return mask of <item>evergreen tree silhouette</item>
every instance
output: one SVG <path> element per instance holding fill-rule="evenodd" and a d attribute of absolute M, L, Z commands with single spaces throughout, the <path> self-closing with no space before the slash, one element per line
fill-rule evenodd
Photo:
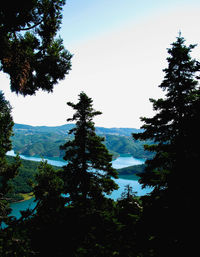
<path fill-rule="evenodd" d="M 194 204 L 192 200 L 196 192 L 196 185 L 188 183 L 188 177 L 190 173 L 195 177 L 195 173 L 197 161 L 200 157 L 198 148 L 193 147 L 199 140 L 199 113 L 199 92 L 198 73 L 200 66 L 198 62 L 190 56 L 190 52 L 194 49 L 195 45 L 186 46 L 184 38 L 180 35 L 168 50 L 169 56 L 167 59 L 168 63 L 168 67 L 164 69 L 165 75 L 164 79 L 160 86 L 166 93 L 164 98 L 156 100 L 150 99 L 156 112 L 154 118 L 142 118 L 144 133 L 133 134 L 133 138 L 143 140 L 150 139 L 154 141 L 154 144 L 145 146 L 146 150 L 154 152 L 156 157 L 146 161 L 146 168 L 140 180 L 143 186 L 152 186 L 153 190 L 150 196 L 144 197 L 144 214 L 143 218 L 147 233 L 147 242 L 148 246 L 147 257 L 151 251 L 151 256 L 179 256 L 183 253 L 190 252 L 192 248 L 189 243 L 193 227 Z"/>
<path fill-rule="evenodd" d="M 70 102 L 66 103 L 75 110 L 75 114 L 67 121 L 72 121 L 76 123 L 75 127 L 68 132 L 74 136 L 73 140 L 67 142 L 60 148 L 66 152 L 64 158 L 68 163 L 64 168 L 65 193 L 69 195 L 69 201 L 72 205 L 79 204 L 86 206 L 88 201 L 93 201 L 98 205 L 100 199 L 105 197 L 105 194 L 109 194 L 114 190 L 118 188 L 117 184 L 113 180 L 112 178 L 117 178 L 117 172 L 112 166 L 112 155 L 108 151 L 104 144 L 103 145 L 104 138 L 97 135 L 96 136 L 93 118 L 102 113 L 93 109 L 92 100 L 83 91 L 79 96 L 79 102 L 76 104 Z"/>

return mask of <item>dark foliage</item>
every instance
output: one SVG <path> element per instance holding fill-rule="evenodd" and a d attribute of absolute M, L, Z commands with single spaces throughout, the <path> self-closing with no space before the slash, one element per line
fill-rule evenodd
<path fill-rule="evenodd" d="M 60 27 L 62 16 L 61 12 L 66 0 L 33 0 L 25 1 L 19 0 L 17 1 L 5 1 L 1 4 L 0 11 L 0 54 L 1 70 L 10 75 L 11 90 L 18 94 L 27 95 L 32 95 L 39 89 L 41 89 L 49 92 L 53 90 L 53 87 L 59 80 L 64 78 L 71 68 L 71 61 L 72 55 L 65 49 L 61 38 L 55 38 L 56 34 Z"/>
<path fill-rule="evenodd" d="M 6 158 L 6 152 L 12 149 L 12 147 L 10 137 L 12 133 L 12 128 L 14 124 L 11 115 L 11 108 L 9 102 L 5 100 L 4 96 L 2 92 L 0 92 L 0 125 L 1 123 L 0 130 L 0 226 L 3 221 L 5 222 L 8 218 L 9 211 L 8 204 L 7 194 L 11 191 L 10 190 L 9 180 L 17 175 L 18 169 L 20 165 L 19 159 L 17 156 L 13 164 L 8 164 Z"/>
<path fill-rule="evenodd" d="M 146 146 L 146 150 L 155 152 L 155 157 L 151 160 L 147 160 L 145 171 L 141 176 L 140 182 L 145 186 L 152 186 L 155 188 L 149 196 L 144 197 L 144 213 L 143 220 L 146 228 L 147 236 L 148 249 L 145 256 L 180 256 L 184 253 L 191 254 L 193 247 L 190 243 L 191 235 L 194 228 L 194 200 L 197 193 L 197 188 L 196 184 L 188 183 L 188 177 L 191 173 L 194 180 L 198 180 L 196 171 L 198 166 L 199 152 L 197 145 L 199 141 L 199 128 L 200 124 L 199 119 L 199 104 L 200 100 L 199 89 L 199 85 L 197 78 L 200 67 L 199 63 L 195 60 L 191 58 L 190 53 L 195 46 L 193 45 L 185 46 L 183 37 L 179 36 L 168 51 L 169 55 L 167 59 L 168 63 L 168 67 L 164 69 L 165 77 L 160 86 L 166 93 L 166 98 L 155 100 L 151 99 L 154 108 L 157 112 L 153 118 L 142 118 L 144 132 L 133 135 L 135 139 L 152 140 L 156 142 L 154 145 Z"/>
<path fill-rule="evenodd" d="M 117 177 L 117 173 L 111 166 L 112 157 L 103 143 L 103 138 L 96 135 L 93 120 L 94 117 L 101 113 L 95 111 L 92 106 L 92 100 L 85 93 L 81 93 L 77 104 L 67 103 L 74 108 L 75 113 L 72 119 L 76 121 L 76 125 L 69 133 L 73 134 L 73 139 L 62 146 L 65 151 L 65 159 L 69 163 L 62 170 L 56 171 L 49 165 L 45 163 L 41 164 L 38 175 L 36 177 L 36 184 L 34 191 L 37 201 L 37 213 L 23 225 L 27 231 L 27 236 L 30 240 L 30 246 L 32 250 L 38 257 L 49 256 L 49 257 L 62 256 L 95 256 L 93 257 L 103 256 L 107 257 L 114 256 L 137 256 L 139 252 L 136 241 L 137 225 L 142 209 L 139 202 L 135 197 L 132 189 L 128 186 L 121 199 L 117 202 L 107 198 L 105 194 L 113 191 L 117 186 L 112 179 Z"/>
<path fill-rule="evenodd" d="M 12 149 L 10 137 L 12 133 L 12 128 L 14 124 L 11 114 L 11 107 L 8 101 L 6 101 L 2 92 L 0 90 L 0 256 L 10 256 L 6 254 L 8 251 L 9 255 L 12 251 L 11 249 L 16 248 L 14 242 L 10 236 L 12 233 L 12 229 L 5 232 L 2 228 L 2 224 L 10 224 L 10 219 L 8 216 L 10 212 L 9 204 L 10 198 L 7 197 L 10 192 L 11 188 L 9 182 L 9 180 L 16 176 L 18 172 L 18 169 L 20 165 L 20 161 L 18 155 L 15 159 L 15 162 L 11 164 L 8 164 L 6 158 L 6 152 Z"/>
<path fill-rule="evenodd" d="M 111 178 L 117 178 L 117 172 L 112 167 L 112 157 L 103 143 L 104 138 L 96 135 L 93 119 L 96 116 L 101 114 L 101 112 L 95 111 L 92 106 L 92 99 L 82 92 L 79 96 L 79 100 L 78 104 L 68 103 L 75 111 L 72 119 L 68 119 L 68 121 L 76 121 L 76 127 L 70 130 L 69 134 L 73 134 L 74 138 L 70 141 L 66 142 L 61 148 L 65 153 L 64 160 L 68 161 L 68 163 L 64 168 L 63 174 L 65 183 L 65 193 L 70 195 L 69 202 L 79 204 L 83 201 L 82 204 L 86 204 L 88 201 L 93 200 L 98 201 L 103 197 L 103 193 L 110 193 L 118 187 Z"/>

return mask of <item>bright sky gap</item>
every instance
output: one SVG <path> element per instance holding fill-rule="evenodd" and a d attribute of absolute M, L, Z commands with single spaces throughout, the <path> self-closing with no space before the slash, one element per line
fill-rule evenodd
<path fill-rule="evenodd" d="M 153 116 L 152 106 L 148 99 L 162 97 L 163 93 L 158 87 L 163 78 L 162 69 L 166 67 L 167 50 L 180 31 L 186 40 L 186 44 L 200 44 L 200 35 L 199 31 L 200 19 L 200 2 L 193 0 L 170 0 L 166 1 L 150 0 L 139 1 L 129 0 L 104 0 L 100 1 L 94 0 L 68 0 L 64 9 L 62 26 L 60 33 L 66 47 L 73 54 L 72 69 L 69 75 L 55 87 L 54 92 L 49 94 L 40 91 L 34 96 L 21 97 L 10 92 L 8 75 L 0 73 L 1 89 L 5 94 L 6 99 L 10 101 L 13 108 L 12 114 L 15 122 L 32 125 L 61 125 L 66 123 L 66 119 L 72 116 L 72 112 L 65 102 L 77 102 L 78 93 L 85 91 L 94 101 L 94 108 L 104 113 L 95 120 L 95 126 L 114 127 L 133 127 L 137 128 L 141 127 L 140 116 Z M 200 60 L 200 48 L 196 47 L 192 55 Z"/>

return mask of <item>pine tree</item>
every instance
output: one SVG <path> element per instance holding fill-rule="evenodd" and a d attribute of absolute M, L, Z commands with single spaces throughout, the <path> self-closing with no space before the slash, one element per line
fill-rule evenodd
<path fill-rule="evenodd" d="M 15 240 L 15 236 L 12 229 L 4 230 L 5 224 L 8 225 L 11 221 L 11 217 L 8 216 L 10 213 L 9 203 L 12 199 L 7 196 L 10 191 L 11 187 L 9 183 L 10 179 L 11 179 L 17 175 L 19 166 L 20 166 L 20 161 L 17 155 L 16 160 L 13 164 L 8 164 L 6 158 L 6 153 L 12 149 L 11 139 L 10 138 L 12 134 L 12 130 L 14 123 L 11 114 L 11 107 L 8 101 L 6 101 L 2 92 L 0 90 L 0 256 L 12 256 L 9 254 L 13 254 L 17 247 L 21 252 L 21 248 L 20 244 L 17 244 Z"/>
<path fill-rule="evenodd" d="M 2 92 L 0 90 L 0 227 L 3 220 L 5 222 L 8 218 L 9 211 L 8 204 L 8 200 L 6 196 L 9 192 L 11 188 L 10 187 L 9 183 L 8 183 L 10 179 L 17 175 L 18 169 L 20 165 L 20 162 L 18 156 L 16 159 L 17 161 L 13 164 L 8 164 L 6 160 L 6 153 L 10 150 L 12 149 L 11 139 L 10 138 L 12 134 L 12 129 L 14 124 L 13 121 L 11 114 L 11 107 L 8 101 L 6 101 Z"/>
<path fill-rule="evenodd" d="M 184 38 L 180 35 L 168 50 L 169 56 L 167 59 L 168 63 L 168 67 L 164 69 L 165 75 L 164 79 L 160 86 L 166 93 L 165 98 L 156 100 L 150 99 L 156 112 L 154 118 L 142 118 L 144 133 L 133 134 L 133 138 L 143 140 L 150 139 L 154 141 L 154 144 L 145 146 L 146 150 L 154 152 L 155 154 L 154 158 L 146 161 L 146 170 L 141 176 L 140 182 L 145 186 L 152 186 L 153 190 L 150 196 L 144 197 L 144 223 L 148 232 L 148 237 L 152 241 L 147 240 L 148 244 L 148 250 L 147 257 L 151 251 L 152 256 L 178 256 L 183 252 L 189 250 L 189 238 L 193 228 L 192 226 L 193 212 L 194 205 L 192 200 L 194 196 L 196 188 L 194 184 L 188 185 L 188 178 L 190 171 L 192 176 L 196 176 L 194 168 L 191 161 L 200 157 L 198 149 L 194 149 L 192 145 L 195 139 L 199 142 L 199 123 L 197 123 L 199 116 L 197 106 L 199 106 L 199 94 L 198 73 L 200 66 L 198 62 L 190 56 L 190 52 L 194 49 L 195 45 L 186 46 Z"/>
<path fill-rule="evenodd" d="M 118 247 L 120 255 L 118 256 L 139 256 L 140 251 L 139 236 L 139 231 L 140 227 L 138 225 L 139 221 L 142 211 L 142 207 L 138 197 L 137 198 L 134 191 L 133 193 L 133 188 L 129 185 L 127 185 L 121 195 L 121 197 L 117 202 L 117 218 L 120 225 L 118 231 L 117 230 L 118 236 Z"/>
<path fill-rule="evenodd" d="M 0 68 L 3 72 L 7 73 L 10 77 L 11 90 L 18 94 L 27 95 L 33 95 L 39 88 L 48 92 L 53 91 L 53 86 L 58 83 L 58 81 L 64 78 L 71 68 L 71 61 L 72 55 L 65 49 L 61 38 L 56 38 L 62 19 L 62 14 L 61 12 L 66 0 L 33 0 L 25 1 L 20 0 L 16 1 L 4 1 L 0 7 L 0 59 L 1 63 Z"/>
<path fill-rule="evenodd" d="M 64 168 L 65 193 L 69 195 L 69 200 L 72 205 L 80 204 L 80 203 L 85 205 L 87 201 L 93 200 L 98 203 L 100 199 L 104 197 L 104 194 L 108 194 L 117 189 L 117 185 L 111 178 L 117 178 L 117 172 L 113 169 L 111 161 L 112 161 L 112 155 L 108 151 L 103 143 L 104 138 L 96 135 L 93 119 L 96 116 L 102 113 L 94 110 L 92 106 L 92 99 L 87 96 L 83 91 L 79 96 L 79 101 L 76 105 L 70 102 L 66 103 L 75 110 L 75 114 L 68 121 L 77 122 L 75 127 L 68 132 L 74 136 L 73 140 L 67 142 L 60 148 L 66 152 L 64 158 L 68 163 Z"/>
<path fill-rule="evenodd" d="M 107 194 L 118 188 L 112 178 L 117 178 L 117 172 L 112 167 L 112 156 L 108 151 L 103 143 L 104 138 L 96 136 L 93 118 L 101 113 L 94 110 L 92 104 L 92 99 L 82 92 L 79 96 L 79 101 L 77 104 L 67 103 L 76 111 L 72 118 L 67 120 L 76 122 L 75 127 L 68 132 L 72 135 L 72 140 L 65 143 L 61 148 L 66 151 L 64 158 L 67 162 L 63 169 L 55 172 L 50 166 L 44 163 L 40 167 L 40 171 L 36 178 L 37 184 L 34 191 L 38 204 L 37 212 L 28 224 L 27 231 L 33 248 L 33 252 L 37 252 L 39 256 L 88 256 L 112 256 L 113 248 L 116 243 L 112 243 L 112 232 L 117 230 L 118 225 L 115 220 L 114 201 L 106 197 Z"/>
<path fill-rule="evenodd" d="M 63 186 L 63 182 L 61 178 L 59 176 L 59 171 L 55 170 L 54 169 L 54 168 L 45 161 L 42 161 L 38 167 L 38 171 L 35 176 L 36 184 L 34 187 L 34 192 L 35 198 L 37 202 L 38 207 L 37 208 L 37 215 L 41 216 L 45 221 L 45 215 L 47 215 L 51 217 L 51 219 L 57 215 L 55 214 L 59 212 L 61 208 L 64 208 L 64 201 L 62 195 Z"/>
<path fill-rule="evenodd" d="M 68 219 L 65 219 L 64 211 L 65 207 L 65 201 L 62 195 L 63 189 L 63 181 L 59 175 L 59 170 L 56 170 L 50 165 L 45 161 L 42 161 L 39 166 L 35 178 L 35 185 L 33 185 L 33 190 L 35 198 L 36 204 L 35 208 L 32 210 L 26 210 L 24 213 L 25 217 L 24 221 L 19 225 L 19 229 L 25 229 L 24 238 L 30 242 L 29 245 L 30 252 L 37 253 L 37 256 L 41 257 L 46 256 L 66 256 L 66 245 L 63 241 L 63 238 L 66 238 L 67 227 L 65 225 L 66 221 L 68 224 Z M 64 233 L 66 235 L 63 237 Z"/>

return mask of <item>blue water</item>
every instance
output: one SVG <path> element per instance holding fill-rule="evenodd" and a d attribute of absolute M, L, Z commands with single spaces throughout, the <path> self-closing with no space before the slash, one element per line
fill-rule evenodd
<path fill-rule="evenodd" d="M 127 155 L 125 156 L 121 156 L 116 159 L 112 162 L 115 169 L 118 169 L 130 166 L 135 165 L 143 164 L 145 160 L 143 159 L 138 159 L 131 157 L 133 156 Z M 68 162 L 59 159 L 46 157 L 43 158 L 39 157 L 33 157 L 24 155 L 20 155 L 21 158 L 25 160 L 27 160 L 39 162 L 43 160 L 46 160 L 49 164 L 60 167 L 64 166 Z M 11 151 L 7 152 L 7 155 L 11 156 L 15 156 L 16 155 L 12 149 Z"/>
<path fill-rule="evenodd" d="M 110 197 L 115 200 L 117 200 L 121 195 L 126 185 L 130 185 L 135 193 L 137 191 L 136 195 L 141 196 L 150 193 L 152 189 L 151 188 L 147 188 L 143 189 L 137 180 L 120 179 L 120 178 L 115 180 L 119 187 L 119 189 L 114 191 L 109 197 Z M 122 156 L 124 157 L 119 157 L 115 160 L 112 162 L 115 169 L 118 169 L 134 165 L 144 164 L 144 160 L 142 159 L 137 159 L 130 156 Z M 26 201 L 14 203 L 11 204 L 12 211 L 10 215 L 14 216 L 18 218 L 21 216 L 20 212 L 21 210 L 25 210 L 28 208 L 32 209 L 35 207 L 36 203 L 34 202 L 34 198 L 31 199 Z M 42 159 L 46 160 L 50 164 L 56 166 L 61 167 L 67 164 L 65 163 L 67 162 L 59 160 L 51 159 L 47 157 Z M 20 155 L 21 158 L 27 160 L 37 161 L 38 162 L 42 160 L 40 157 L 32 157 L 28 156 Z M 14 151 L 11 151 L 6 154 L 11 156 L 15 155 Z"/>
<path fill-rule="evenodd" d="M 12 210 L 9 216 L 13 216 L 17 218 L 17 219 L 21 217 L 21 215 L 20 211 L 24 211 L 28 209 L 32 209 L 31 210 L 36 206 L 36 202 L 34 202 L 35 198 L 34 197 L 30 199 L 25 201 L 19 202 L 14 203 L 10 204 L 10 206 Z"/>
<path fill-rule="evenodd" d="M 43 158 L 39 157 L 35 157 L 23 155 L 20 155 L 20 156 L 22 159 L 27 160 L 39 162 L 43 160 L 47 160 L 48 163 L 54 166 L 62 167 L 62 166 L 66 165 L 66 162 L 65 161 L 54 158 L 45 157 Z M 7 152 L 7 155 L 12 156 L 16 156 L 16 155 L 12 149 L 11 151 Z"/>
<path fill-rule="evenodd" d="M 114 168 L 117 169 L 124 168 L 130 166 L 142 164 L 146 161 L 143 159 L 138 159 L 134 158 L 131 156 L 126 156 L 124 157 L 119 157 L 115 160 L 112 163 Z"/>

